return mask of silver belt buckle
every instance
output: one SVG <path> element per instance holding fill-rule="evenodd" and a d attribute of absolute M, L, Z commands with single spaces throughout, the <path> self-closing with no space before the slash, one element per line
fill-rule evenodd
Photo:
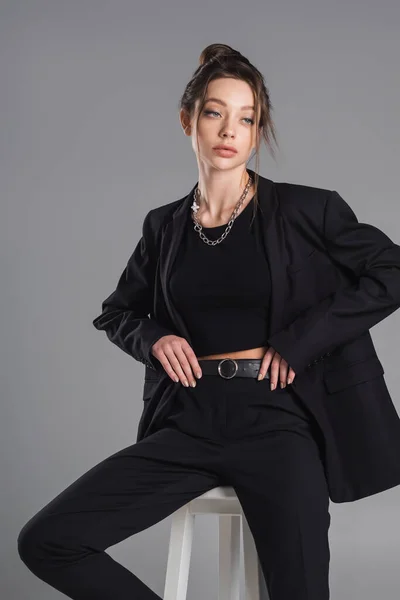
<path fill-rule="evenodd" d="M 226 379 L 230 379 L 233 378 L 236 374 L 238 370 L 238 364 L 236 361 L 236 360 L 229 358 L 224 358 L 226 359 L 222 359 L 218 364 L 218 372 L 220 376 Z M 235 370 L 232 375 L 228 376 L 223 374 L 221 371 L 221 365 L 226 361 L 230 361 L 234 364 L 235 368 Z"/>

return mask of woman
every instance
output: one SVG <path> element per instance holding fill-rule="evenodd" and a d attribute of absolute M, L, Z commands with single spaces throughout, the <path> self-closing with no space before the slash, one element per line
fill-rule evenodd
<path fill-rule="evenodd" d="M 191 138 L 199 169 L 199 181 L 187 198 L 152 209 L 143 223 L 143 234 L 119 280 L 116 290 L 103 302 L 102 312 L 92 323 L 114 343 L 146 366 L 144 398 L 146 408 L 141 420 L 137 442 L 101 462 L 78 479 L 24 525 L 18 539 L 19 555 L 33 573 L 71 598 L 104 599 L 159 598 L 150 588 L 106 553 L 105 549 L 160 521 L 197 496 L 221 484 L 234 486 L 253 534 L 271 600 L 325 600 L 329 598 L 329 497 L 346 502 L 345 489 L 354 492 L 351 499 L 399 483 L 398 456 L 393 452 L 393 470 L 371 487 L 335 487 L 335 467 L 341 463 L 339 439 L 330 447 L 331 424 L 318 407 L 323 404 L 322 358 L 330 357 L 335 384 L 343 378 L 364 394 L 384 392 L 381 367 L 367 329 L 400 306 L 399 247 L 377 229 L 369 225 L 366 246 L 383 259 L 362 286 L 353 282 L 336 295 L 338 280 L 332 261 L 322 249 L 326 243 L 333 257 L 356 273 L 364 228 L 338 194 L 310 188 L 280 184 L 281 197 L 294 190 L 296 199 L 281 204 L 283 218 L 273 211 L 273 182 L 261 177 L 263 207 L 257 204 L 258 178 L 245 166 L 253 149 L 259 150 L 260 133 L 268 144 L 275 138 L 269 95 L 260 72 L 231 47 L 214 43 L 202 52 L 200 64 L 181 99 L 180 121 L 185 134 Z M 349 244 L 350 221 L 358 242 L 344 261 L 343 231 Z M 388 404 L 394 439 L 400 431 L 394 410 Z M 354 319 L 342 321 L 352 306 Z M 338 463 L 328 454 L 334 446 Z M 361 363 L 368 365 L 368 374 L 359 369 Z M 325 222 L 324 240 L 318 224 Z M 364 462 L 369 459 L 361 440 Z M 358 358 L 367 349 L 366 363 Z M 292 221 L 290 236 L 283 233 Z M 301 372 L 296 393 L 297 368 Z"/>

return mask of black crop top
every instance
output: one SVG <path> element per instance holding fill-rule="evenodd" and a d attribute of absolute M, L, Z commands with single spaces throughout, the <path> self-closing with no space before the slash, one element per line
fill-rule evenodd
<path fill-rule="evenodd" d="M 230 231 L 224 240 L 218 244 L 211 246 L 203 241 L 194 229 L 194 223 L 190 214 L 170 280 L 170 289 L 174 303 L 185 322 L 189 331 L 196 356 L 215 354 L 267 346 L 267 320 L 270 292 L 270 275 L 268 262 L 262 249 L 258 247 L 259 236 L 255 236 L 255 227 L 259 227 L 258 206 L 256 215 L 252 222 L 254 202 L 253 198 L 237 216 Z M 217 240 L 226 229 L 226 224 L 214 227 L 203 227 L 202 232 L 211 240 Z"/>

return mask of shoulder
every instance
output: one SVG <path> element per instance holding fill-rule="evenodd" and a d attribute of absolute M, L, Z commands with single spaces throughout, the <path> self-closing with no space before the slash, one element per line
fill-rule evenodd
<path fill-rule="evenodd" d="M 176 209 L 185 199 L 188 196 L 186 195 L 181 198 L 156 207 L 150 210 L 146 217 L 147 218 L 148 216 L 152 223 L 159 226 L 163 224 L 162 223 L 170 218 Z"/>
<path fill-rule="evenodd" d="M 332 193 L 331 189 L 309 185 L 289 182 L 274 182 L 274 185 L 278 194 L 279 199 L 282 204 L 295 208 L 304 208 L 308 209 L 317 208 L 322 205 L 323 207 L 327 200 Z"/>
<path fill-rule="evenodd" d="M 174 212 L 185 199 L 187 195 L 183 196 L 183 197 L 151 209 L 147 213 L 144 218 L 143 225 L 143 232 L 144 236 L 149 236 L 157 241 L 162 231 L 171 218 Z"/>
<path fill-rule="evenodd" d="M 299 226 L 303 225 L 308 228 L 312 228 L 321 232 L 324 228 L 325 217 L 327 202 L 332 198 L 333 190 L 326 188 L 303 184 L 288 182 L 274 182 L 279 202 L 280 211 L 283 217 L 294 225 Z"/>
<path fill-rule="evenodd" d="M 187 196 L 186 195 L 181 198 L 167 203 L 154 208 L 150 211 L 152 214 L 152 218 L 153 220 L 161 222 L 170 217 L 178 206 L 184 201 Z"/>

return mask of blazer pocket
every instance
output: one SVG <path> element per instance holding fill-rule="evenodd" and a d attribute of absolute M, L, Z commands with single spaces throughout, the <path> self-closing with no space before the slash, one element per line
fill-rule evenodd
<path fill-rule="evenodd" d="M 164 369 L 160 367 L 156 370 L 155 370 L 151 368 L 146 365 L 145 369 L 144 380 L 145 382 L 149 381 L 153 382 L 154 381 L 158 381 L 166 374 Z"/>
<path fill-rule="evenodd" d="M 287 271 L 291 273 L 296 272 L 312 264 L 316 258 L 320 257 L 320 254 L 315 247 L 308 255 L 302 257 L 291 263 L 287 265 Z"/>
<path fill-rule="evenodd" d="M 161 378 L 161 376 L 153 375 L 147 375 L 144 377 L 144 381 L 147 382 L 158 382 Z"/>
<path fill-rule="evenodd" d="M 327 390 L 330 394 L 360 383 L 368 381 L 376 377 L 384 374 L 384 369 L 382 364 L 378 357 L 373 356 L 367 359 L 351 364 L 347 367 L 335 370 L 323 372 L 323 379 Z"/>

